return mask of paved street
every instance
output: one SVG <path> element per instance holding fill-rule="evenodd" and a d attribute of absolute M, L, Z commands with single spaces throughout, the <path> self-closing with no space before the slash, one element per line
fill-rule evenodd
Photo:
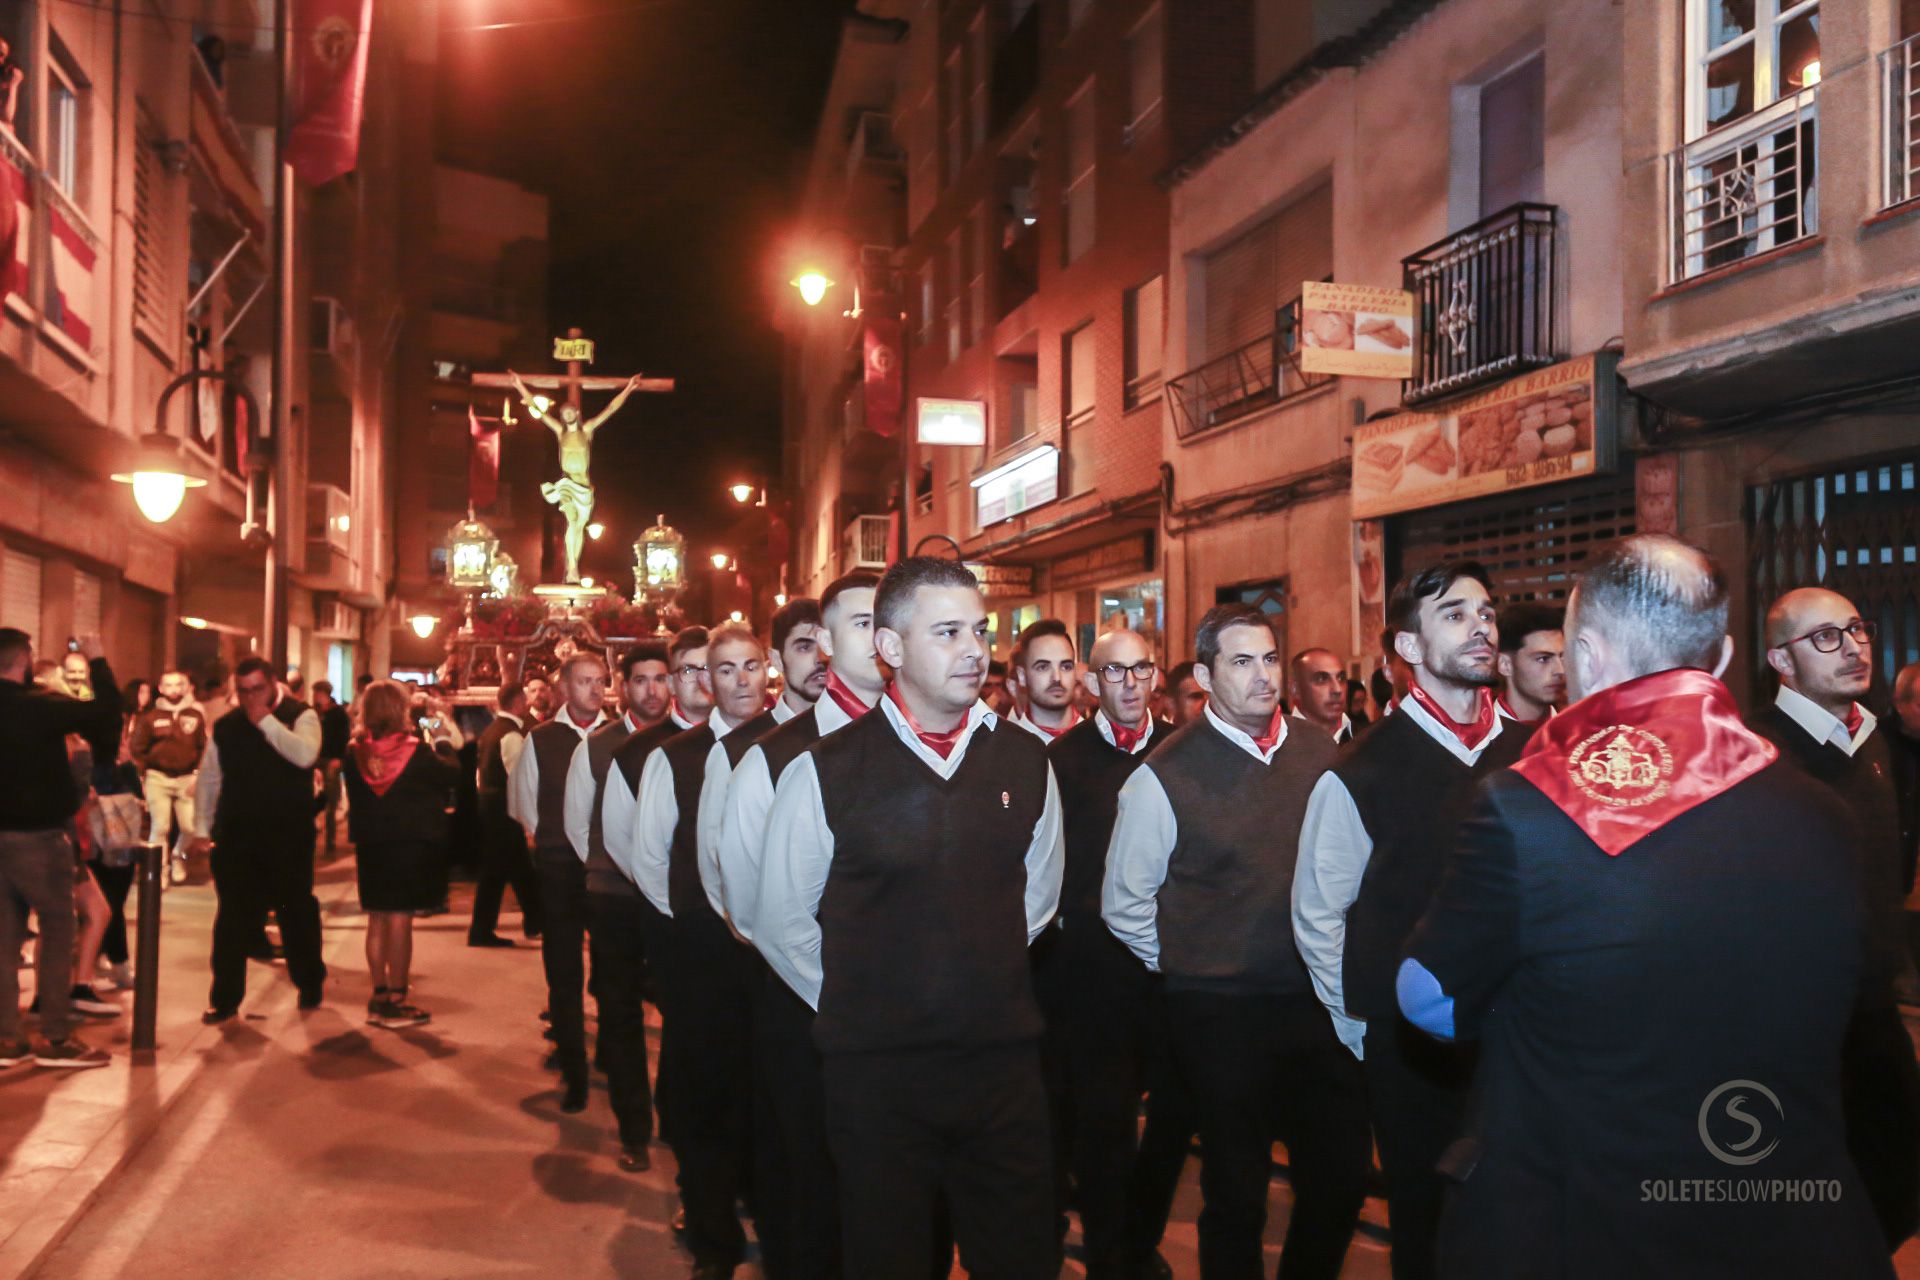
<path fill-rule="evenodd" d="M 204 884 L 171 891 L 166 897 L 161 1048 L 154 1065 L 134 1066 L 125 1050 L 130 1019 L 88 1029 L 91 1040 L 116 1050 L 112 1068 L 70 1075 L 16 1068 L 0 1081 L 0 1274 L 57 1280 L 257 1274 L 326 1277 L 550 1274 L 562 1263 L 571 1274 L 674 1277 L 688 1268 L 666 1225 L 674 1203 L 672 1154 L 659 1147 L 649 1174 L 622 1174 L 603 1088 L 582 1117 L 561 1117 L 535 1014 L 544 1000 L 537 950 L 477 951 L 464 947 L 465 901 L 457 888 L 453 914 L 417 922 L 416 998 L 436 1014 L 428 1027 L 396 1034 L 366 1026 L 361 922 L 347 859 L 325 868 L 320 888 L 331 971 L 326 1008 L 300 1015 L 281 967 L 251 966 L 246 1017 L 219 1029 L 199 1027 L 212 899 Z M 1195 1166 L 1191 1163 L 1164 1250 L 1181 1278 L 1195 1277 Z M 1348 1280 L 1385 1280 L 1380 1204 L 1374 1201 L 1343 1275 Z M 1287 1201 L 1285 1180 L 1276 1180 L 1269 1256 L 1276 1258 Z M 1920 1277 L 1920 1247 L 1902 1251 L 1902 1277 Z"/>

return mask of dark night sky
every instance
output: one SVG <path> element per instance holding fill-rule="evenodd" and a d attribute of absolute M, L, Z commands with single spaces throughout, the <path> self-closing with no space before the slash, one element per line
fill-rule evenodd
<path fill-rule="evenodd" d="M 439 133 L 447 159 L 520 181 L 549 195 L 552 263 L 548 324 L 558 333 L 575 324 L 598 342 L 595 373 L 673 375 L 680 388 L 670 396 L 636 396 L 595 440 L 596 513 L 611 533 L 585 556 L 587 571 L 606 577 L 630 565 L 630 541 L 661 511 L 690 537 L 690 552 L 702 558 L 720 541 L 736 514 L 723 488 L 736 479 L 778 476 L 781 342 L 768 317 L 767 259 L 792 209 L 848 0 L 445 0 Z M 492 31 L 465 29 L 492 22 L 524 22 L 537 16 L 571 18 Z"/>

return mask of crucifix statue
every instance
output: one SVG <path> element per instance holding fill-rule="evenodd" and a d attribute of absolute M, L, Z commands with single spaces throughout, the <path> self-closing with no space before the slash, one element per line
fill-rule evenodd
<path fill-rule="evenodd" d="M 476 373 L 473 385 L 489 387 L 511 386 L 531 414 L 555 433 L 562 477 L 542 485 L 544 500 L 557 507 L 565 519 L 566 583 L 577 583 L 586 529 L 594 509 L 594 491 L 589 476 L 592 436 L 636 391 L 667 392 L 675 388 L 671 378 L 583 376 L 583 366 L 593 360 L 593 344 L 575 327 L 555 343 L 554 356 L 567 362 L 567 374 L 522 376 L 512 370 L 504 374 Z M 617 392 L 613 400 L 591 420 L 582 416 L 582 392 L 588 390 Z M 533 389 L 565 391 L 565 399 L 556 405 Z"/>

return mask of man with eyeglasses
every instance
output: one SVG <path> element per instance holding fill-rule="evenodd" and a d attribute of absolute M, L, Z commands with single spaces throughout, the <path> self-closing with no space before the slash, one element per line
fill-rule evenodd
<path fill-rule="evenodd" d="M 1096 712 L 1056 739 L 1047 752 L 1060 791 L 1065 842 L 1065 867 L 1059 913 L 1032 948 L 1036 992 L 1046 1024 L 1042 1045 L 1053 1128 L 1057 1194 L 1071 1176 L 1085 1244 L 1084 1260 L 1090 1280 L 1135 1275 L 1135 1260 L 1150 1257 L 1158 1238 L 1151 1225 L 1158 1181 L 1149 1178 L 1136 1197 L 1129 1194 L 1136 1183 L 1136 1120 L 1154 1061 L 1159 992 L 1153 977 L 1100 919 L 1100 898 L 1120 790 L 1130 776 L 1172 732 L 1172 725 L 1151 718 L 1150 705 L 1159 674 L 1148 642 L 1133 630 L 1108 631 L 1095 642 L 1082 681 L 1098 700 Z"/>
<path fill-rule="evenodd" d="M 1120 787 L 1102 897 L 1104 921 L 1150 970 L 1165 973 L 1165 1007 L 1177 1064 L 1192 1092 L 1203 1154 L 1199 1243 L 1202 1278 L 1261 1276 L 1273 1141 L 1288 1144 L 1294 1202 L 1283 1251 L 1288 1280 L 1331 1280 L 1339 1274 L 1364 1197 L 1371 1157 L 1365 1089 L 1358 1064 L 1342 1047 L 1319 1004 L 1289 929 L 1292 881 L 1309 794 L 1334 761 L 1337 748 L 1325 732 L 1292 730 L 1279 700 L 1285 670 L 1270 616 L 1244 603 L 1210 608 L 1197 627 L 1195 675 L 1210 697 L 1199 719 L 1171 735 Z"/>
<path fill-rule="evenodd" d="M 1781 682 L 1773 704 L 1749 718 L 1751 727 L 1780 747 L 1783 756 L 1836 792 L 1852 816 L 1867 880 L 1869 923 L 1882 954 L 1905 956 L 1899 810 L 1888 746 L 1874 715 L 1862 705 L 1872 680 L 1876 629 L 1844 595 L 1817 587 L 1786 592 L 1770 606 L 1765 619 L 1766 661 Z M 1843 1053 L 1843 1100 L 1849 1146 L 1891 1250 L 1920 1226 L 1920 1074 L 1890 981 L 1862 997 L 1849 1026 Z"/>
<path fill-rule="evenodd" d="M 1081 717 L 1074 706 L 1075 649 L 1066 625 L 1058 619 L 1041 619 L 1022 631 L 1013 655 L 1013 672 L 1019 695 L 1019 707 L 1008 717 L 1011 722 L 1050 744 L 1078 723 Z"/>

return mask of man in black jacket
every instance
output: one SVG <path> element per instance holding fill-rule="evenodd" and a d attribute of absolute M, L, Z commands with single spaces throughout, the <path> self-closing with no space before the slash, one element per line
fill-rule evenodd
<path fill-rule="evenodd" d="M 1874 624 L 1863 619 L 1848 598 L 1819 587 L 1786 592 L 1769 610 L 1766 619 L 1767 661 L 1781 682 L 1773 704 L 1750 717 L 1751 727 L 1774 743 L 1788 760 L 1835 791 L 1854 818 L 1869 878 L 1870 924 L 1887 954 L 1904 954 L 1905 859 L 1889 741 L 1874 715 L 1862 705 L 1872 681 Z M 1890 1249 L 1897 1249 L 1920 1221 L 1920 1073 L 1890 983 L 1862 1002 L 1849 1028 L 1844 1057 L 1845 1105 L 1850 1148 L 1878 1215 Z"/>
<path fill-rule="evenodd" d="M 111 760 L 118 748 L 120 701 L 118 686 L 94 636 L 80 638 L 79 651 L 87 658 L 95 699 L 82 702 L 33 685 L 33 652 L 29 635 L 15 628 L 0 628 L 0 813 L 0 1068 L 32 1058 L 44 1066 L 74 1068 L 106 1065 L 107 1054 L 70 1037 L 75 932 L 74 855 L 65 830 L 85 798 L 75 783 L 66 745 L 67 734 L 84 735 L 98 759 Z M 40 924 L 36 977 L 43 1042 L 31 1046 L 21 1033 L 17 966 L 27 909 L 37 912 Z"/>
<path fill-rule="evenodd" d="M 331 681 L 319 680 L 312 685 L 313 705 L 321 723 L 322 741 L 319 759 L 321 793 L 318 801 L 323 820 L 324 851 L 330 858 L 336 850 L 338 812 L 342 790 L 341 775 L 351 735 L 351 720 L 346 708 L 335 699 Z"/>
<path fill-rule="evenodd" d="M 1725 578 L 1707 555 L 1667 537 L 1632 537 L 1592 563 L 1569 603 L 1566 655 L 1574 704 L 1535 731 L 1520 762 L 1483 782 L 1441 885 L 1397 973 L 1398 1005 L 1416 1025 L 1437 1036 L 1480 1039 L 1471 1136 L 1448 1153 L 1454 1179 L 1439 1244 L 1441 1275 L 1476 1280 L 1539 1276 L 1770 1280 L 1893 1275 L 1846 1142 L 1841 1100 L 1841 1046 L 1861 987 L 1884 981 L 1886 958 L 1872 952 L 1859 867 L 1841 806 L 1746 727 L 1718 674 L 1730 655 Z"/>
<path fill-rule="evenodd" d="M 193 833 L 195 776 L 209 736 L 210 722 L 205 710 L 193 699 L 191 682 L 183 672 L 169 671 L 160 675 L 154 703 L 135 717 L 129 736 L 128 750 L 136 769 L 140 772 L 150 819 L 150 840 L 167 845 L 177 819 L 178 838 L 172 841 L 169 872 L 162 885 L 183 883 L 187 877 L 184 850 Z"/>

